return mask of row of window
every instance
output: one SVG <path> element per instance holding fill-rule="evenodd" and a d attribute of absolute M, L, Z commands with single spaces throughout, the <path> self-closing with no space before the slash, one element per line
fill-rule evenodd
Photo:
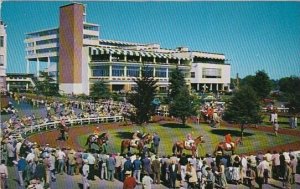
<path fill-rule="evenodd" d="M 55 39 L 50 39 L 38 41 L 36 41 L 36 45 L 41 45 L 53 43 L 57 43 L 59 39 L 57 38 L 53 38 Z"/>
<path fill-rule="evenodd" d="M 46 36 L 56 34 L 58 34 L 59 30 L 58 32 L 58 29 L 54 29 L 52 30 L 48 30 L 40 32 L 33 33 L 31 34 L 27 34 L 26 38 L 30 38 L 37 37 Z"/>
<path fill-rule="evenodd" d="M 221 69 L 219 68 L 203 68 L 202 71 L 202 78 L 221 78 Z M 191 78 L 195 78 L 195 72 L 191 72 Z"/>
<path fill-rule="evenodd" d="M 58 52 L 58 48 L 56 47 L 52 48 L 50 48 L 40 49 L 36 50 L 37 55 L 39 53 L 45 53 L 54 52 Z"/>
<path fill-rule="evenodd" d="M 109 76 L 109 65 L 102 65 L 98 66 L 93 66 L 92 69 L 92 76 Z M 128 77 L 139 77 L 140 75 L 140 67 L 138 66 L 127 66 L 126 75 Z M 125 71 L 124 66 L 118 65 L 113 65 L 112 68 L 112 76 L 118 77 L 122 77 L 125 76 Z M 156 68 L 155 71 L 155 77 L 167 78 L 167 68 Z M 152 77 L 154 76 L 154 68 L 153 68 L 149 67 L 151 68 L 146 68 L 145 73 L 147 76 Z"/>

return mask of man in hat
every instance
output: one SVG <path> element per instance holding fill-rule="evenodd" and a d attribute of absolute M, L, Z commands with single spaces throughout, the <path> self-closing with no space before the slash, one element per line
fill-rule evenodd
<path fill-rule="evenodd" d="M 125 179 L 123 183 L 123 189 L 133 189 L 135 188 L 137 184 L 135 178 L 131 176 L 131 171 L 126 171 L 125 174 Z"/>
<path fill-rule="evenodd" d="M 82 177 L 83 189 L 88 189 L 90 186 L 88 182 L 88 179 L 87 178 L 89 174 L 89 168 L 88 161 L 89 160 L 85 159 L 83 160 L 84 164 L 82 168 Z"/>
<path fill-rule="evenodd" d="M 152 186 L 153 180 L 152 179 L 147 172 L 146 172 L 143 178 L 142 177 L 142 181 L 143 189 L 151 189 L 152 188 L 151 184 Z"/>

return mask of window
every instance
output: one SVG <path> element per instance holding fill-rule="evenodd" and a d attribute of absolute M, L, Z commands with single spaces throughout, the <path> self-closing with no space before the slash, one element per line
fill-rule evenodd
<path fill-rule="evenodd" d="M 117 65 L 113 65 L 112 68 L 112 76 L 118 76 L 119 77 L 124 76 L 124 66 Z"/>
<path fill-rule="evenodd" d="M 155 78 L 156 77 L 166 78 L 167 76 L 167 69 L 165 68 L 156 68 L 155 74 Z"/>
<path fill-rule="evenodd" d="M 191 72 L 191 78 L 195 78 L 195 72 Z"/>
<path fill-rule="evenodd" d="M 144 71 L 145 75 L 145 76 L 149 77 L 153 77 L 153 68 L 149 67 L 144 69 L 146 70 Z"/>
<path fill-rule="evenodd" d="M 202 71 L 202 78 L 221 78 L 221 69 L 219 68 L 203 68 Z"/>
<path fill-rule="evenodd" d="M 4 64 L 4 56 L 2 55 L 0 55 L 0 66 L 3 66 Z"/>
<path fill-rule="evenodd" d="M 0 36 L 0 47 L 4 47 L 4 36 Z"/>
<path fill-rule="evenodd" d="M 109 76 L 109 66 L 107 65 L 99 65 L 101 66 L 96 66 L 92 67 L 92 76 Z"/>
<path fill-rule="evenodd" d="M 138 66 L 127 66 L 127 76 L 130 77 L 139 77 L 140 69 Z"/>

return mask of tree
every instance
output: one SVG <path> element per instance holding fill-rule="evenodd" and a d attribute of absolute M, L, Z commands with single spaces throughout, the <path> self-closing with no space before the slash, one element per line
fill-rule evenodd
<path fill-rule="evenodd" d="M 185 86 L 183 86 L 179 91 L 178 95 L 177 93 L 173 101 L 171 102 L 170 107 L 170 114 L 176 117 L 180 117 L 182 121 L 182 124 L 185 125 L 187 117 L 191 116 L 196 114 L 196 111 L 194 103 L 193 98 L 189 93 L 189 91 L 187 87 Z"/>
<path fill-rule="evenodd" d="M 243 88 L 243 86 L 248 86 L 252 87 L 255 92 L 256 93 L 258 98 L 261 100 L 265 98 L 269 95 L 273 85 L 272 84 L 271 80 L 270 80 L 268 75 L 264 72 L 266 71 L 257 71 L 255 76 L 249 75 L 242 79 L 240 84 Z"/>
<path fill-rule="evenodd" d="M 103 98 L 105 99 L 110 98 L 111 94 L 105 82 L 101 80 L 97 81 L 92 85 L 90 95 L 94 100 L 97 100 Z"/>
<path fill-rule="evenodd" d="M 269 78 L 269 77 L 265 71 L 257 71 L 253 81 L 252 87 L 256 93 L 258 98 L 260 99 L 264 99 L 265 98 L 269 95 L 272 88 L 272 84 Z"/>
<path fill-rule="evenodd" d="M 255 91 L 251 87 L 247 86 L 243 86 L 240 90 L 235 93 L 228 105 L 225 112 L 224 113 L 224 120 L 229 121 L 231 121 L 240 124 L 242 137 L 243 137 L 244 125 L 245 124 L 257 124 L 261 122 L 262 120 L 260 104 L 260 102 L 256 95 Z"/>
<path fill-rule="evenodd" d="M 136 121 L 136 123 L 141 124 L 150 120 L 151 115 L 153 115 L 155 110 L 155 107 L 153 103 L 152 105 L 152 102 L 156 94 L 156 90 L 157 86 L 156 85 L 157 81 L 153 77 L 149 77 L 147 73 L 147 68 L 143 68 L 142 71 L 142 77 L 140 78 L 135 78 L 134 82 L 137 84 L 136 92 L 131 94 L 129 97 L 129 102 L 134 106 L 136 110 L 134 115 L 133 115 Z"/>
<path fill-rule="evenodd" d="M 293 114 L 299 114 L 300 112 L 300 87 L 299 89 L 300 83 L 300 79 L 299 77 L 291 76 L 292 77 L 281 78 L 279 81 L 280 92 L 281 90 L 287 98 L 288 100 L 288 102 L 289 112 Z"/>
<path fill-rule="evenodd" d="M 54 79 L 53 76 L 49 75 L 48 72 L 40 71 L 40 75 L 38 79 L 39 79 L 36 84 L 36 88 L 39 94 L 41 94 L 47 96 L 54 96 L 59 95 L 59 89 L 58 85 Z"/>
<path fill-rule="evenodd" d="M 176 66 L 176 69 L 172 71 L 170 77 L 169 82 L 170 80 L 170 85 L 169 90 L 170 88 L 170 92 L 169 96 L 170 100 L 173 100 L 177 94 L 179 94 L 180 91 L 182 87 L 186 85 L 183 73 L 179 70 L 178 66 Z"/>

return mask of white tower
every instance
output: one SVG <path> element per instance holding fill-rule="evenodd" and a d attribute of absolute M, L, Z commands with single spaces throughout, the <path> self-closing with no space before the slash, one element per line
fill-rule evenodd
<path fill-rule="evenodd" d="M 6 77 L 7 59 L 7 39 L 6 28 L 6 24 L 2 21 L 1 14 L 1 8 L 2 0 L 0 0 L 0 89 L 1 93 L 4 91 L 6 91 Z"/>

